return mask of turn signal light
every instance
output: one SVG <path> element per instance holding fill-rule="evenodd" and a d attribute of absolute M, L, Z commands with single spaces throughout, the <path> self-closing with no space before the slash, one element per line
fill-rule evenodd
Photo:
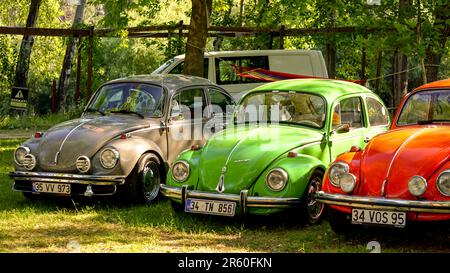
<path fill-rule="evenodd" d="M 196 145 L 192 145 L 191 147 L 191 151 L 195 151 L 200 150 L 201 146 L 197 144 Z"/>
<path fill-rule="evenodd" d="M 292 151 L 288 153 L 287 157 L 291 158 L 296 157 L 299 155 L 297 154 L 299 153 L 293 152 Z"/>
<path fill-rule="evenodd" d="M 35 132 L 34 137 L 37 138 L 41 138 L 43 135 L 43 133 L 41 132 Z"/>
<path fill-rule="evenodd" d="M 362 150 L 360 147 L 356 146 L 353 146 L 350 148 L 350 152 L 358 152 Z"/>
<path fill-rule="evenodd" d="M 128 134 L 124 134 L 123 132 L 120 136 L 120 139 L 126 139 L 130 137 L 130 135 Z"/>

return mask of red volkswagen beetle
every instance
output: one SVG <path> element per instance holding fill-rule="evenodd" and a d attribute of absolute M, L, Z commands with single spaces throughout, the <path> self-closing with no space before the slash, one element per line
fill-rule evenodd
<path fill-rule="evenodd" d="M 316 200 L 329 205 L 328 221 L 335 232 L 346 232 L 352 224 L 382 225 L 396 227 L 403 227 L 410 221 L 435 221 L 450 220 L 450 79 L 423 85 L 405 96 L 398 108 L 390 130 L 375 137 L 370 141 L 364 150 L 354 146 L 350 151 L 339 156 L 326 172 L 322 190 L 316 194 Z"/>

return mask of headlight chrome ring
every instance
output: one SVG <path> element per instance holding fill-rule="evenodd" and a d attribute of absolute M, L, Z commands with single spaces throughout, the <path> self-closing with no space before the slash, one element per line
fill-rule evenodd
<path fill-rule="evenodd" d="M 345 173 L 341 175 L 340 180 L 340 187 L 344 192 L 349 193 L 353 192 L 354 188 L 355 190 L 356 182 L 356 178 L 353 174 L 349 173 Z"/>
<path fill-rule="evenodd" d="M 172 167 L 172 177 L 175 181 L 180 183 L 185 182 L 188 178 L 190 174 L 190 168 L 189 163 L 183 160 L 179 160 L 174 163 Z"/>
<path fill-rule="evenodd" d="M 266 176 L 266 184 L 270 190 L 277 192 L 281 191 L 286 187 L 288 180 L 288 175 L 286 171 L 284 169 L 280 168 L 275 168 L 270 171 Z"/>
<path fill-rule="evenodd" d="M 345 163 L 341 162 L 337 162 L 332 164 L 328 173 L 328 177 L 332 185 L 336 187 L 340 188 L 340 176 L 342 176 L 344 174 L 349 173 L 349 165 Z"/>
<path fill-rule="evenodd" d="M 30 150 L 28 147 L 24 146 L 21 146 L 17 148 L 16 149 L 14 152 L 14 160 L 17 165 L 22 166 L 24 162 L 23 161 L 26 155 L 29 154 L 30 154 Z"/>
<path fill-rule="evenodd" d="M 450 195 L 450 169 L 449 169 L 442 171 L 439 175 L 436 181 L 436 185 L 439 192 L 445 196 L 449 197 Z"/>
<path fill-rule="evenodd" d="M 91 166 L 91 163 L 89 158 L 85 156 L 81 156 L 77 158 L 76 163 L 76 168 L 82 173 L 86 173 L 90 170 Z"/>
<path fill-rule="evenodd" d="M 417 197 L 423 195 L 425 192 L 427 188 L 427 183 L 426 179 L 421 176 L 416 175 L 412 177 L 411 177 L 408 182 L 408 189 L 411 194 Z"/>
<path fill-rule="evenodd" d="M 103 168 L 108 169 L 110 169 L 114 168 L 119 160 L 120 156 L 119 152 L 116 149 L 112 148 L 105 148 L 100 154 L 100 162 Z"/>
<path fill-rule="evenodd" d="M 23 165 L 23 167 L 29 171 L 33 170 L 35 168 L 36 164 L 36 160 L 35 156 L 31 154 L 28 154 L 24 156 Z"/>

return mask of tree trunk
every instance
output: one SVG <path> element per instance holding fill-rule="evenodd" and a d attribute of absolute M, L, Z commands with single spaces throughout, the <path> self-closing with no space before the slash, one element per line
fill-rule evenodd
<path fill-rule="evenodd" d="M 336 47 L 334 42 L 332 43 L 328 43 L 326 46 L 326 63 L 328 74 L 328 78 L 333 79 L 336 77 Z"/>
<path fill-rule="evenodd" d="M 203 77 L 203 61 L 208 32 L 207 31 L 209 22 L 208 22 L 212 7 L 212 0 L 191 0 L 192 4 L 192 12 L 186 48 L 185 62 L 184 65 L 183 74 L 196 76 Z"/>
<path fill-rule="evenodd" d="M 408 75 L 407 69 L 408 65 L 408 60 L 406 55 L 397 50 L 394 54 L 393 66 L 394 70 L 393 81 L 393 85 L 392 102 L 391 107 L 397 107 L 399 104 L 403 96 L 407 93 Z"/>
<path fill-rule="evenodd" d="M 382 61 L 383 51 L 380 49 L 377 50 L 376 64 L 375 89 L 376 92 L 378 93 L 380 89 L 381 75 L 382 65 Z"/>
<path fill-rule="evenodd" d="M 17 87 L 27 87 L 28 71 L 29 69 L 30 57 L 33 44 L 34 41 L 33 36 L 28 35 L 24 35 L 22 40 L 20 49 L 16 68 L 15 81 L 14 85 Z M 30 8 L 27 19 L 26 23 L 26 27 L 34 27 L 38 17 L 39 9 L 42 0 L 31 0 Z"/>
<path fill-rule="evenodd" d="M 403 54 L 398 48 L 394 54 L 393 66 L 394 70 L 393 69 L 392 93 L 392 103 L 391 107 L 396 107 L 400 102 L 403 96 L 407 93 L 408 75 L 408 60 L 407 55 Z M 410 18 L 411 14 L 412 0 L 399 0 L 399 14 L 398 19 L 400 23 L 405 23 L 405 19 Z"/>
<path fill-rule="evenodd" d="M 434 29 L 441 29 L 439 36 L 432 40 L 436 41 L 436 43 L 432 43 L 427 47 L 426 52 L 426 60 L 427 64 L 425 65 L 426 71 L 426 77 L 428 82 L 430 82 L 438 80 L 438 76 L 441 59 L 442 55 L 442 51 L 445 47 L 448 35 L 450 37 L 450 24 L 447 23 L 450 18 L 450 2 L 447 1 L 446 3 L 435 7 L 435 16 Z"/>
<path fill-rule="evenodd" d="M 65 111 L 66 107 L 69 81 L 71 73 L 72 67 L 76 46 L 76 40 L 74 37 L 70 37 L 67 46 L 60 75 L 58 86 L 58 93 L 60 98 L 60 102 L 61 110 Z M 72 27 L 76 28 L 78 24 L 82 22 L 83 18 L 84 11 L 85 5 L 85 0 L 80 0 L 80 2 L 76 9 L 76 13 L 74 18 Z"/>

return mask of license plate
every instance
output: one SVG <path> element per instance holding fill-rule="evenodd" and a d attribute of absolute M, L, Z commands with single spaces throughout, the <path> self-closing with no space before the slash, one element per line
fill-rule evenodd
<path fill-rule="evenodd" d="M 37 182 L 33 182 L 32 185 L 32 192 L 37 193 L 51 193 L 65 195 L 70 195 L 71 193 L 71 185 L 69 184 L 48 183 Z"/>
<path fill-rule="evenodd" d="M 234 216 L 235 212 L 236 204 L 235 202 L 219 201 L 213 200 L 191 199 L 186 199 L 185 211 L 192 213 L 209 214 L 227 216 Z"/>
<path fill-rule="evenodd" d="M 352 209 L 352 224 L 367 224 L 382 225 L 400 227 L 405 227 L 406 223 L 406 213 L 404 212 L 385 211 L 375 210 L 356 209 Z"/>

